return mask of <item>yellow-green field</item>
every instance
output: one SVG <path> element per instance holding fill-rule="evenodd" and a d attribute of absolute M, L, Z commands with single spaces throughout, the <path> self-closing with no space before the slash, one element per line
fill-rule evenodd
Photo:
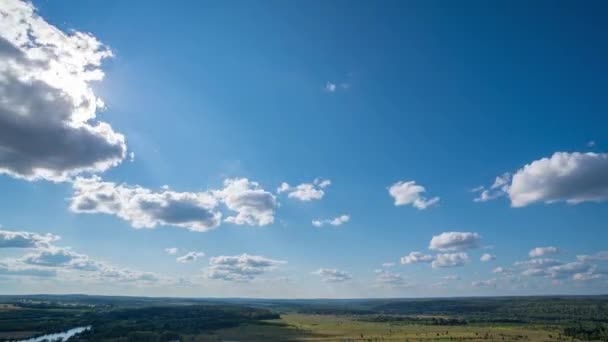
<path fill-rule="evenodd" d="M 561 337 L 558 330 L 548 328 L 523 325 L 483 325 L 441 326 L 359 321 L 355 317 L 345 316 L 319 315 L 286 314 L 279 320 L 268 321 L 269 325 L 245 325 L 235 328 L 219 330 L 211 334 L 197 336 L 186 341 L 413 341 L 558 341 Z"/>

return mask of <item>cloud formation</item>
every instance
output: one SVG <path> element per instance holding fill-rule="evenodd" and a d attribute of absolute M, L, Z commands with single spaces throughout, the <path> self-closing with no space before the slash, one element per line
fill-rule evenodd
<path fill-rule="evenodd" d="M 227 281 L 244 282 L 248 282 L 265 273 L 274 270 L 281 265 L 286 264 L 286 261 L 276 260 L 260 256 L 243 254 L 232 256 L 222 256 L 212 257 L 209 262 L 209 266 L 205 271 L 205 277 L 212 279 L 218 279 Z"/>
<path fill-rule="evenodd" d="M 435 259 L 432 263 L 432 268 L 447 268 L 463 266 L 469 262 L 469 257 L 467 253 L 459 252 L 461 253 L 450 253 L 438 254 Z"/>
<path fill-rule="evenodd" d="M 187 263 L 195 261 L 200 257 L 204 257 L 206 253 L 200 252 L 190 251 L 192 252 L 189 252 L 184 255 L 177 258 L 176 261 L 180 263 Z"/>
<path fill-rule="evenodd" d="M 426 254 L 419 252 L 410 252 L 409 255 L 403 256 L 400 260 L 401 264 L 407 264 L 424 263 L 428 263 L 432 262 L 435 258 L 434 256 Z"/>
<path fill-rule="evenodd" d="M 213 192 L 215 196 L 225 204 L 227 208 L 237 213 L 226 218 L 225 221 L 239 225 L 245 225 L 262 226 L 270 224 L 274 222 L 274 212 L 277 206 L 277 202 L 275 196 L 271 193 L 265 190 L 256 182 L 251 181 L 245 178 L 236 178 L 232 179 L 228 179 L 224 181 L 224 189 Z"/>
<path fill-rule="evenodd" d="M 439 202 L 440 198 L 439 197 L 435 197 L 428 199 L 422 195 L 426 192 L 424 187 L 418 184 L 414 181 L 400 181 L 391 185 L 388 190 L 390 195 L 394 198 L 394 202 L 395 206 L 411 205 L 415 208 L 422 210 L 435 205 Z"/>
<path fill-rule="evenodd" d="M 352 276 L 348 272 L 339 270 L 337 269 L 322 268 L 312 273 L 321 277 L 322 281 L 326 282 L 335 283 L 344 282 L 352 279 Z"/>
<path fill-rule="evenodd" d="M 375 281 L 378 283 L 391 286 L 397 287 L 410 286 L 410 284 L 406 282 L 402 275 L 384 270 L 376 270 L 376 277 Z"/>
<path fill-rule="evenodd" d="M 137 282 L 150 284 L 161 279 L 153 273 L 135 271 L 114 266 L 101 261 L 94 260 L 85 254 L 74 251 L 70 248 L 57 246 L 53 244 L 60 237 L 49 234 L 44 235 L 28 232 L 2 231 L 4 236 L 19 236 L 21 240 L 10 239 L 11 243 L 0 245 L 0 248 L 29 248 L 30 252 L 16 259 L 6 259 L 0 260 L 0 275 L 11 276 L 52 277 L 65 276 L 67 280 L 71 274 L 77 274 L 80 278 L 88 281 Z M 15 244 L 14 241 L 26 241 Z M 29 237 L 24 240 L 23 237 Z"/>
<path fill-rule="evenodd" d="M 551 246 L 547 246 L 549 247 L 537 247 L 533 249 L 529 252 L 529 256 L 532 258 L 536 258 L 541 257 L 548 255 L 555 254 L 559 252 L 558 248 Z"/>
<path fill-rule="evenodd" d="M 178 250 L 178 248 L 174 247 L 170 248 L 165 248 L 165 252 L 170 255 L 174 255 L 177 254 Z"/>
<path fill-rule="evenodd" d="M 524 207 L 534 203 L 546 203 L 565 202 L 569 204 L 576 204 L 584 202 L 602 202 L 608 200 L 608 153 L 555 152 L 552 156 L 533 161 L 515 172 L 504 184 L 492 188 L 493 192 L 484 197 L 484 192 L 478 200 L 483 201 L 499 197 L 503 195 L 508 195 L 512 207 Z"/>
<path fill-rule="evenodd" d="M 59 237 L 55 235 L 49 234 L 43 235 L 35 233 L 26 232 L 22 231 L 18 231 L 0 230 L 0 248 L 35 248 L 48 246 L 59 239 Z"/>
<path fill-rule="evenodd" d="M 332 219 L 317 219 L 312 221 L 312 225 L 316 227 L 321 227 L 325 225 L 339 226 L 343 224 L 348 222 L 350 220 L 350 216 L 345 214 L 339 216 Z"/>
<path fill-rule="evenodd" d="M 438 250 L 444 252 L 462 251 L 480 247 L 481 237 L 478 233 L 470 232 L 445 232 L 439 235 L 433 236 L 430 242 L 429 249 L 434 250 Z"/>
<path fill-rule="evenodd" d="M 488 253 L 481 254 L 480 261 L 484 262 L 488 262 L 492 261 L 496 259 L 496 256 Z"/>
<path fill-rule="evenodd" d="M 37 15 L 35 9 L 30 3 L 13 0 L 8 0 L 0 2 L 0 102 L 0 172 L 19 179 L 36 180 L 64 181 L 77 174 L 84 172 L 101 172 L 120 163 L 126 156 L 127 149 L 124 135 L 115 132 L 109 124 L 96 120 L 96 113 L 104 106 L 91 87 L 89 83 L 102 80 L 104 76 L 101 66 L 103 60 L 112 56 L 112 52 L 90 34 L 74 31 L 68 34 L 51 25 Z"/>
<path fill-rule="evenodd" d="M 326 179 L 317 178 L 311 183 L 303 183 L 293 187 L 284 181 L 277 189 L 277 194 L 287 193 L 288 197 L 302 201 L 306 201 L 319 200 L 324 197 L 325 193 L 324 189 L 331 185 L 331 181 Z"/>
<path fill-rule="evenodd" d="M 138 186 L 131 186 L 102 181 L 99 177 L 95 176 L 90 178 L 83 178 L 79 177 L 73 182 L 74 195 L 71 199 L 70 210 L 77 213 L 103 213 L 117 216 L 131 223 L 134 228 L 153 228 L 159 225 L 168 225 L 186 228 L 193 231 L 206 231 L 217 227 L 221 221 L 222 214 L 217 210 L 218 200 L 209 192 L 177 192 L 169 190 L 154 191 Z"/>

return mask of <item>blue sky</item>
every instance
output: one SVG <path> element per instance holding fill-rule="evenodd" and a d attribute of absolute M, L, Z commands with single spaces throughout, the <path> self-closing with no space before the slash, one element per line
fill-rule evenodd
<path fill-rule="evenodd" d="M 184 296 L 327 297 L 439 296 L 568 293 L 605 293 L 608 286 L 608 209 L 607 109 L 605 87 L 608 80 L 605 4 L 564 2 L 409 2 L 357 3 L 342 1 L 283 2 L 279 1 L 153 3 L 133 1 L 34 2 L 35 15 L 30 5 L 9 1 L 0 10 L 16 22 L 5 21 L 0 32 L 0 116 L 0 162 L 0 233 L 1 293 L 71 292 Z M 175 259 L 190 252 L 204 253 L 187 263 Z M 423 261 L 403 258 L 418 251 Z M 33 31 L 29 42 L 17 33 Z M 91 106 L 99 97 L 106 105 Z M 38 51 L 43 45 L 53 53 Z"/>

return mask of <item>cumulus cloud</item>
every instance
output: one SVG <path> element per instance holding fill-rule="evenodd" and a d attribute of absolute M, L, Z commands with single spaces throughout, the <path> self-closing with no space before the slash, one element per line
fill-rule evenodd
<path fill-rule="evenodd" d="M 260 256 L 243 254 L 234 256 L 222 256 L 212 257 L 209 262 L 209 266 L 205 271 L 205 277 L 212 279 L 219 279 L 227 281 L 244 282 L 248 282 L 265 273 L 274 270 L 281 265 L 286 264 L 286 261 L 276 260 Z"/>
<path fill-rule="evenodd" d="M 347 272 L 336 269 L 322 268 L 312 273 L 321 277 L 322 281 L 327 282 L 336 283 L 340 282 L 344 282 L 352 279 L 352 276 Z"/>
<path fill-rule="evenodd" d="M 79 177 L 73 182 L 74 195 L 71 199 L 70 209 L 77 213 L 101 213 L 115 215 L 129 222 L 136 228 L 153 228 L 159 225 L 168 225 L 186 228 L 195 231 L 206 231 L 217 227 L 221 220 L 222 215 L 217 209 L 218 202 L 211 192 L 177 192 L 169 190 L 154 191 L 138 186 L 131 186 L 102 181 L 99 177 L 95 176 L 91 178 L 83 178 Z"/>
<path fill-rule="evenodd" d="M 57 272 L 53 269 L 44 268 L 38 267 L 32 267 L 21 263 L 14 260 L 2 260 L 0 263 L 0 276 L 15 276 L 38 277 L 57 277 Z"/>
<path fill-rule="evenodd" d="M 492 261 L 496 259 L 496 256 L 488 253 L 481 254 L 480 261 L 485 262 L 487 262 Z"/>
<path fill-rule="evenodd" d="M 43 235 L 35 233 L 26 232 L 20 231 L 16 231 L 0 230 L 0 248 L 35 248 L 49 246 L 53 242 L 58 240 L 60 238 L 58 236 L 50 234 Z"/>
<path fill-rule="evenodd" d="M 469 262 L 469 257 L 467 253 L 459 252 L 461 253 L 450 253 L 438 254 L 435 259 L 432 263 L 432 268 L 447 268 L 463 266 Z"/>
<path fill-rule="evenodd" d="M 11 232 L 3 231 L 5 236 L 11 236 L 30 237 L 27 243 L 17 244 L 23 248 L 33 249 L 32 251 L 16 259 L 8 259 L 0 260 L 0 275 L 15 276 L 56 277 L 60 274 L 68 276 L 76 271 L 84 279 L 92 281 L 98 280 L 104 282 L 110 280 L 116 282 L 136 282 L 151 283 L 161 279 L 153 273 L 135 271 L 110 265 L 101 261 L 94 260 L 87 255 L 74 251 L 70 248 L 55 246 L 52 242 L 59 240 L 58 236 L 48 234 L 44 235 L 28 232 Z M 16 245 L 11 243 L 11 247 Z"/>
<path fill-rule="evenodd" d="M 92 260 L 86 255 L 75 252 L 68 248 L 57 247 L 55 246 L 51 246 L 40 249 L 34 253 L 29 254 L 24 256 L 21 261 L 26 264 L 38 266 L 55 267 L 60 267 L 72 269 L 91 271 L 97 271 L 102 267 L 100 263 Z"/>
<path fill-rule="evenodd" d="M 537 247 L 533 249 L 529 252 L 529 256 L 532 258 L 536 258 L 541 257 L 548 255 L 559 253 L 559 249 L 555 247 L 551 246 L 547 246 L 549 247 Z"/>
<path fill-rule="evenodd" d="M 205 253 L 201 252 L 197 252 L 191 251 L 182 256 L 179 257 L 175 260 L 180 263 L 187 263 L 195 261 L 200 257 L 204 257 L 205 255 Z"/>
<path fill-rule="evenodd" d="M 394 198 L 396 206 L 411 205 L 417 209 L 422 210 L 435 205 L 440 201 L 439 197 L 435 197 L 428 199 L 422 195 L 426 192 L 424 187 L 418 184 L 414 181 L 399 181 L 390 186 L 388 190 L 390 195 Z"/>
<path fill-rule="evenodd" d="M 433 236 L 430 242 L 429 249 L 434 250 L 438 250 L 444 252 L 448 252 L 461 251 L 480 247 L 481 237 L 478 233 L 470 232 L 445 232 L 439 235 Z"/>
<path fill-rule="evenodd" d="M 91 82 L 103 80 L 104 74 L 100 66 L 103 60 L 112 56 L 112 52 L 91 35 L 77 31 L 65 33 L 38 16 L 35 9 L 30 3 L 13 0 L 0 1 L 0 104 L 0 172 L 20 179 L 37 180 L 64 181 L 81 172 L 101 172 L 120 163 L 126 156 L 127 149 L 124 135 L 115 132 L 109 124 L 96 120 L 96 113 L 104 106 L 91 87 Z"/>
<path fill-rule="evenodd" d="M 419 252 L 410 252 L 409 255 L 403 256 L 400 260 L 401 264 L 408 264 L 423 263 L 427 263 L 432 262 L 435 258 L 434 256 L 426 254 Z"/>
<path fill-rule="evenodd" d="M 410 286 L 410 284 L 406 282 L 402 275 L 384 270 L 376 270 L 376 277 L 375 282 L 386 285 L 399 287 L 406 286 Z"/>
<path fill-rule="evenodd" d="M 479 192 L 479 196 L 473 200 L 476 202 L 485 202 L 505 195 L 508 188 L 511 177 L 511 173 L 505 173 L 502 175 L 497 177 L 492 185 L 487 189 L 483 186 L 476 188 L 471 191 L 475 192 Z"/>
<path fill-rule="evenodd" d="M 177 254 L 178 250 L 178 248 L 174 247 L 170 247 L 172 248 L 165 248 L 165 252 L 170 255 L 174 255 Z"/>
<path fill-rule="evenodd" d="M 592 255 L 578 255 L 577 257 L 578 261 L 586 262 L 599 261 L 608 261 L 608 251 L 601 251 L 597 253 Z"/>
<path fill-rule="evenodd" d="M 502 274 L 508 274 L 512 273 L 512 270 L 508 268 L 502 267 L 495 267 L 492 271 L 493 273 Z"/>
<path fill-rule="evenodd" d="M 571 204 L 576 204 L 584 202 L 602 202 L 608 200 L 608 153 L 555 152 L 552 156 L 533 161 L 515 172 L 508 183 L 497 188 L 498 195 L 493 198 L 508 194 L 512 207 L 522 207 L 539 202 L 546 203 L 565 202 Z"/>
<path fill-rule="evenodd" d="M 339 226 L 349 221 L 350 220 L 350 216 L 345 214 L 340 216 L 339 216 L 332 219 L 317 219 L 312 221 L 312 224 L 317 227 L 321 227 L 325 225 Z"/>
<path fill-rule="evenodd" d="M 228 179 L 224 181 L 224 189 L 218 191 L 214 191 L 214 195 L 222 201 L 228 209 L 236 212 L 236 215 L 227 217 L 225 221 L 239 225 L 251 225 L 262 226 L 270 224 L 274 222 L 274 212 L 277 206 L 277 202 L 275 196 L 271 193 L 265 190 L 256 182 L 251 181 L 245 178 L 236 178 L 232 179 Z"/>
<path fill-rule="evenodd" d="M 297 199 L 301 201 L 307 201 L 318 200 L 324 197 L 325 193 L 324 189 L 331 185 L 331 181 L 326 179 L 317 178 L 311 183 L 303 183 L 293 187 L 284 181 L 277 189 L 277 194 L 286 193 L 289 198 Z"/>

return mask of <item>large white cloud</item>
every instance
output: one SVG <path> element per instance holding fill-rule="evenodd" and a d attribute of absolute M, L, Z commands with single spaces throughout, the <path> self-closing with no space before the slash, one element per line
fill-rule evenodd
<path fill-rule="evenodd" d="M 352 276 L 348 272 L 332 268 L 321 268 L 316 271 L 312 272 L 312 273 L 321 277 L 322 281 L 327 282 L 335 283 L 344 282 L 352 279 Z"/>
<path fill-rule="evenodd" d="M 212 257 L 209 262 L 209 266 L 205 271 L 206 277 L 212 279 L 219 279 L 227 281 L 244 282 L 248 282 L 265 273 L 276 269 L 277 267 L 286 263 L 285 261 L 271 259 L 266 257 L 246 254 L 231 256 L 220 256 Z"/>
<path fill-rule="evenodd" d="M 419 252 L 410 252 L 409 255 L 403 256 L 400 260 L 401 264 L 407 264 L 424 263 L 428 263 L 432 262 L 435 258 L 434 256 L 426 254 Z"/>
<path fill-rule="evenodd" d="M 0 248 L 34 248 L 48 246 L 53 242 L 58 240 L 60 238 L 58 236 L 50 234 L 43 235 L 29 232 L 19 231 L 0 230 Z"/>
<path fill-rule="evenodd" d="M 422 210 L 435 205 L 439 202 L 439 197 L 435 197 L 428 199 L 422 195 L 426 192 L 424 187 L 418 184 L 414 181 L 400 181 L 391 185 L 388 190 L 390 195 L 394 198 L 396 206 L 411 205 L 417 209 Z"/>
<path fill-rule="evenodd" d="M 124 136 L 114 131 L 110 125 L 95 119 L 97 112 L 104 104 L 94 93 L 89 83 L 103 79 L 104 74 L 100 67 L 103 59 L 112 56 L 112 52 L 90 34 L 74 31 L 68 34 L 49 24 L 35 13 L 35 9 L 30 3 L 13 0 L 0 1 L 0 94 L 0 172 L 19 178 L 30 180 L 44 179 L 54 181 L 63 181 L 76 174 L 83 172 L 101 172 L 121 162 L 126 157 L 126 146 Z"/>
<path fill-rule="evenodd" d="M 217 209 L 218 202 L 211 192 L 177 192 L 169 190 L 154 191 L 138 186 L 131 186 L 102 181 L 99 177 L 85 178 L 78 177 L 73 183 L 74 195 L 71 199 L 70 210 L 79 213 L 101 213 L 115 215 L 131 223 L 134 228 L 152 228 L 158 225 L 169 225 L 183 227 L 195 231 L 204 231 L 212 229 L 218 226 L 221 220 L 221 214 Z"/>
<path fill-rule="evenodd" d="M 318 200 L 324 197 L 325 193 L 324 189 L 331 185 L 331 181 L 326 179 L 317 178 L 311 183 L 303 183 L 293 187 L 284 181 L 277 189 L 277 194 L 287 193 L 289 198 L 293 198 L 302 201 L 307 201 Z"/>
<path fill-rule="evenodd" d="M 552 156 L 533 161 L 515 172 L 506 183 L 492 189 L 482 201 L 499 197 L 503 195 L 509 195 L 512 207 L 522 207 L 539 202 L 547 203 L 564 202 L 571 204 L 577 204 L 583 202 L 600 202 L 608 200 L 608 153 L 555 152 Z"/>
<path fill-rule="evenodd" d="M 467 253 L 459 252 L 461 253 L 450 253 L 438 254 L 435 259 L 432 263 L 432 268 L 447 268 L 463 266 L 469 262 L 469 257 Z"/>
<path fill-rule="evenodd" d="M 228 179 L 224 181 L 224 189 L 214 192 L 214 195 L 218 198 L 231 210 L 236 212 L 236 215 L 227 217 L 225 221 L 240 225 L 253 225 L 262 226 L 270 224 L 274 222 L 274 212 L 277 206 L 277 202 L 275 196 L 271 193 L 265 190 L 256 182 L 250 181 L 245 178 L 237 178 L 233 179 Z"/>
<path fill-rule="evenodd" d="M 478 233 L 470 232 L 446 232 L 435 236 L 430 240 L 429 249 L 433 250 L 437 250 L 445 252 L 461 251 L 480 247 L 481 237 Z"/>

